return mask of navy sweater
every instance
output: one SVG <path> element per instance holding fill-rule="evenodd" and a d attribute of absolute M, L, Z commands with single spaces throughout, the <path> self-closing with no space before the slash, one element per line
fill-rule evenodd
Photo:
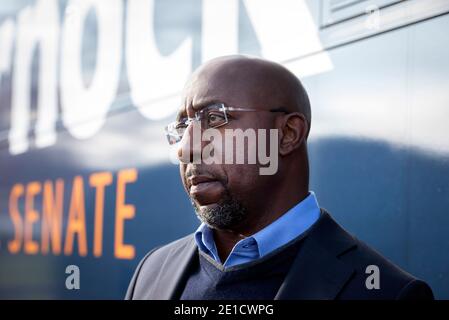
<path fill-rule="evenodd" d="M 179 299 L 184 300 L 241 300 L 245 299 L 260 300 L 271 300 L 275 297 L 297 254 L 302 242 L 303 236 L 299 236 L 283 246 L 263 257 L 254 261 L 226 268 L 226 269 L 207 254 L 199 250 L 198 260 L 193 267 L 192 272 L 188 278 L 184 289 Z"/>

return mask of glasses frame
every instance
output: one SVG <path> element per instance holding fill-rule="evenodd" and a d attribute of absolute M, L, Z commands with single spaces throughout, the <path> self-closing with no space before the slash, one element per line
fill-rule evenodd
<path fill-rule="evenodd" d="M 225 118 L 225 122 L 219 125 L 215 126 L 209 126 L 206 128 L 216 128 L 221 127 L 229 123 L 229 119 L 226 111 L 251 112 L 276 112 L 289 113 L 287 110 L 281 107 L 276 109 L 266 110 L 252 108 L 227 106 L 226 104 L 219 102 L 221 103 L 213 103 L 195 112 L 195 114 L 193 118 L 188 117 L 183 123 L 185 124 L 187 129 L 190 124 L 195 121 L 202 121 L 204 117 L 205 111 L 214 106 L 219 106 L 219 110 L 223 112 Z M 184 133 L 180 134 L 177 131 L 176 126 L 183 122 L 180 121 L 174 121 L 167 125 L 164 129 L 168 141 L 170 145 L 176 144 L 181 140 Z"/>

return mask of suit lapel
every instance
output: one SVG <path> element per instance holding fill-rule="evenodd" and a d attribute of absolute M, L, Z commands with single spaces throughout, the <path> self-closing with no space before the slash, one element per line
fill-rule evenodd
<path fill-rule="evenodd" d="M 335 299 L 344 286 L 354 273 L 354 269 L 339 259 L 338 256 L 356 246 L 354 239 L 335 222 L 323 208 L 322 213 L 319 221 L 312 228 L 304 240 L 304 242 L 291 268 L 277 294 L 275 299 L 289 299 L 320 300 Z"/>
<path fill-rule="evenodd" d="M 355 272 L 351 266 L 341 261 L 338 257 L 356 246 L 354 239 L 334 221 L 326 211 L 322 209 L 321 217 L 311 229 L 305 238 L 303 244 L 275 298 L 281 300 L 295 299 L 316 300 L 335 299 L 344 286 Z M 182 245 L 171 250 L 163 267 L 154 283 L 154 290 L 151 290 L 150 299 L 179 299 L 184 284 L 197 257 L 197 247 L 193 236 Z"/>
<path fill-rule="evenodd" d="M 191 267 L 197 256 L 197 247 L 193 237 L 193 235 L 185 244 L 179 247 L 172 249 L 166 259 L 166 263 L 163 266 L 163 270 L 160 270 L 159 276 L 155 282 L 155 287 L 151 299 L 171 300 L 175 299 L 179 299 L 180 291 L 184 282 L 189 274 Z"/>

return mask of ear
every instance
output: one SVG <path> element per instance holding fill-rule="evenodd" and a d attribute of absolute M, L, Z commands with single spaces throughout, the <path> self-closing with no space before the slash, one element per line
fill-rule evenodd
<path fill-rule="evenodd" d="M 301 113 L 296 112 L 287 114 L 283 117 L 280 128 L 279 143 L 279 152 L 282 157 L 289 154 L 300 147 L 304 143 L 307 138 L 308 130 L 309 127 L 304 115 Z"/>

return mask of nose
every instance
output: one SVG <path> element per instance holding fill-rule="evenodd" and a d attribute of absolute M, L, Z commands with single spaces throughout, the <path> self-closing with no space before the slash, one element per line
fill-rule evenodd
<path fill-rule="evenodd" d="M 186 128 L 181 140 L 178 144 L 178 148 L 177 152 L 178 158 L 181 163 L 197 163 L 201 162 L 201 158 L 202 150 L 205 144 L 202 140 L 202 130 L 200 121 L 192 121 Z"/>

